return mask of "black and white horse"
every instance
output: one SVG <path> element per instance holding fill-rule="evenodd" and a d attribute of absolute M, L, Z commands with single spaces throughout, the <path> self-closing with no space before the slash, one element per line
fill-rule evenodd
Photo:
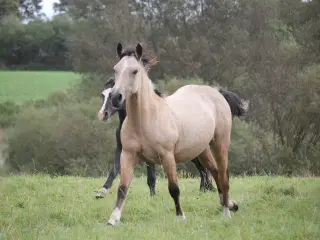
<path fill-rule="evenodd" d="M 119 119 L 119 125 L 116 131 L 116 140 L 117 144 L 115 154 L 113 166 L 110 170 L 106 181 L 100 191 L 96 195 L 97 199 L 105 197 L 111 187 L 114 180 L 119 173 L 120 169 L 120 155 L 122 150 L 122 146 L 120 136 L 120 132 L 123 122 L 126 117 L 125 102 L 122 105 L 119 110 L 114 110 L 111 112 L 107 112 L 106 109 L 113 109 L 107 107 L 107 104 L 112 102 L 111 101 L 107 101 L 109 94 L 115 83 L 113 78 L 110 78 L 105 85 L 103 90 L 101 94 L 101 99 L 102 105 L 99 111 L 98 116 L 101 121 L 105 121 L 118 111 Z M 209 173 L 206 168 L 203 167 L 198 158 L 194 158 L 196 159 L 191 160 L 199 171 L 201 180 L 200 183 L 200 191 L 213 191 L 215 190 L 209 177 Z M 150 189 L 150 195 L 152 196 L 156 194 L 155 187 L 156 180 L 155 167 L 152 163 L 147 166 L 147 183 Z M 158 90 L 154 90 L 156 94 L 160 96 L 161 94 Z M 153 86 L 152 82 L 149 83 Z"/>

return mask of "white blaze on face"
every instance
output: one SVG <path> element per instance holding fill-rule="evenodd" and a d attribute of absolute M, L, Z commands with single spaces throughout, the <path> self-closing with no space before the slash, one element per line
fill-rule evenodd
<path fill-rule="evenodd" d="M 101 93 L 104 97 L 102 106 L 99 111 L 98 114 L 99 119 L 102 120 L 103 120 L 104 116 L 104 111 L 106 106 L 107 100 L 111 91 L 112 88 L 107 88 L 109 89 L 106 89 Z"/>

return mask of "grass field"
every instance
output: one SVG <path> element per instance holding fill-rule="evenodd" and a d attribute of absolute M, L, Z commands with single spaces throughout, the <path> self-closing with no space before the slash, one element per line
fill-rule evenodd
<path fill-rule="evenodd" d="M 39 71 L 0 71 L 0 102 L 7 100 L 11 100 L 18 103 L 26 100 L 30 100 L 41 99 L 46 97 L 50 94 L 58 90 L 64 90 L 70 87 L 71 85 L 76 83 L 80 78 L 80 76 L 72 72 L 61 72 Z"/>
<path fill-rule="evenodd" d="M 115 182 L 110 195 L 103 199 L 98 200 L 94 199 L 95 192 L 105 180 L 104 178 L 97 179 L 70 177 L 60 177 L 52 178 L 48 176 L 39 175 L 35 176 L 15 176 L 0 178 L 0 229 L 3 239 L 131 239 L 197 239 L 241 239 L 250 240 L 270 239 L 285 240 L 304 239 L 309 240 L 320 239 L 320 179 L 312 178 L 254 177 L 231 178 L 231 198 L 238 202 L 240 209 L 236 214 L 232 214 L 232 219 L 228 221 L 221 220 L 221 208 L 218 204 L 218 197 L 216 193 L 202 193 L 198 191 L 199 179 L 180 179 L 182 206 L 187 218 L 185 221 L 176 221 L 173 202 L 167 190 L 167 183 L 165 179 L 157 179 L 157 196 L 150 198 L 145 178 L 135 178 L 131 186 L 128 198 L 125 205 L 121 224 L 115 227 L 105 225 L 115 203 L 116 189 L 119 179 Z"/>

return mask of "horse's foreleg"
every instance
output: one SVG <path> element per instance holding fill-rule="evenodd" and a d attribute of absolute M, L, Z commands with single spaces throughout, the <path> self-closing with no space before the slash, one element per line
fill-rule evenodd
<path fill-rule="evenodd" d="M 174 201 L 176 210 L 176 216 L 180 218 L 185 219 L 185 216 L 182 210 L 179 197 L 180 197 L 180 190 L 178 184 L 176 169 L 176 163 L 173 154 L 170 153 L 163 157 L 162 162 L 164 170 L 168 178 L 168 189 L 170 194 Z"/>
<path fill-rule="evenodd" d="M 116 203 L 113 211 L 107 223 L 109 225 L 113 225 L 113 226 L 119 223 L 121 218 L 122 209 L 127 195 L 129 186 L 132 180 L 134 169 L 136 165 L 137 161 L 137 159 L 134 153 L 131 153 L 122 151 L 121 153 L 120 162 L 121 164 L 120 182 L 118 189 L 118 191 Z"/>
<path fill-rule="evenodd" d="M 155 190 L 156 178 L 155 165 L 153 164 L 148 164 L 147 167 L 147 183 L 149 187 L 150 191 L 150 195 L 152 196 L 156 194 Z"/>
<path fill-rule="evenodd" d="M 209 191 L 213 191 L 214 189 L 212 185 L 212 183 L 209 177 L 208 173 L 204 167 L 201 163 L 198 158 L 194 158 L 196 159 L 191 160 L 194 164 L 198 170 L 200 175 L 200 191 L 202 191 L 204 192 L 208 190 Z"/>
<path fill-rule="evenodd" d="M 120 170 L 120 159 L 121 149 L 117 148 L 115 153 L 115 157 L 113 165 L 109 172 L 107 179 L 105 183 L 101 189 L 96 195 L 97 200 L 98 199 L 103 198 L 108 194 L 109 190 L 111 187 L 114 180 L 117 176 Z"/>

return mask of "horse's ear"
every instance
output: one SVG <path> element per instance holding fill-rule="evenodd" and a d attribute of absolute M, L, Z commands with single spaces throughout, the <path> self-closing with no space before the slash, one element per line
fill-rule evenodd
<path fill-rule="evenodd" d="M 136 47 L 136 51 L 138 59 L 140 60 L 142 55 L 142 50 L 143 52 L 142 47 L 139 42 Z"/>
<path fill-rule="evenodd" d="M 115 82 L 114 78 L 112 77 L 111 76 L 105 84 L 105 87 L 108 88 L 112 88 Z"/>
<path fill-rule="evenodd" d="M 122 52 L 122 48 L 123 48 L 121 43 L 118 43 L 117 48 L 117 54 L 120 59 L 121 57 Z"/>

